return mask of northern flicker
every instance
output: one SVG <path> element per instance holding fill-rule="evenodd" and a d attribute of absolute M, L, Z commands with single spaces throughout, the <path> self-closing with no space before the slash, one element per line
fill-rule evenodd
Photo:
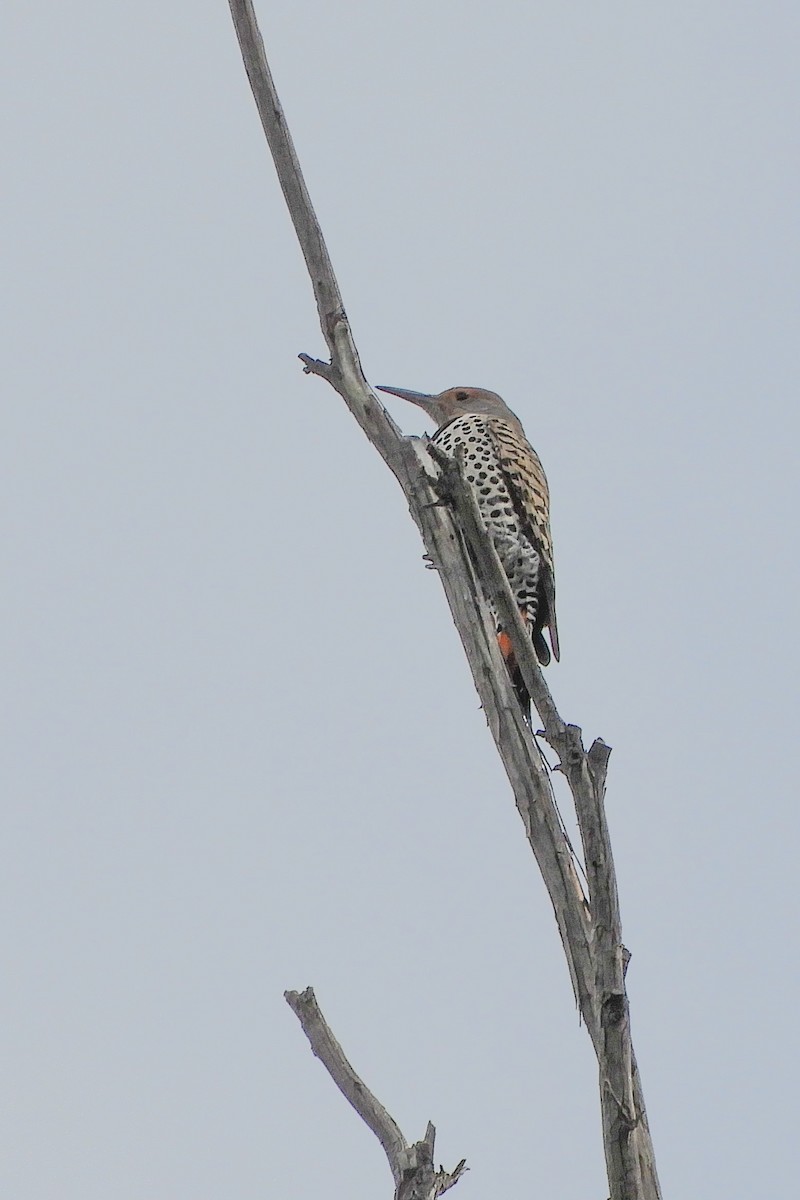
<path fill-rule="evenodd" d="M 426 412 L 438 425 L 430 441 L 451 457 L 463 445 L 465 476 L 473 491 L 483 522 L 495 547 L 521 613 L 529 629 L 539 663 L 548 664 L 551 656 L 543 631 L 547 628 L 555 660 L 560 658 L 555 607 L 555 587 L 547 479 L 538 456 L 526 438 L 521 423 L 498 394 L 481 388 L 453 387 L 435 396 L 393 387 L 381 387 L 383 391 L 412 402 Z M 524 710 L 529 711 L 529 697 L 515 665 L 509 637 L 498 628 L 498 641 Z"/>

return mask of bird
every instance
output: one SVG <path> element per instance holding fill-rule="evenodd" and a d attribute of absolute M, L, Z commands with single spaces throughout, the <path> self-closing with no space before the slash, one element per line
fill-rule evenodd
<path fill-rule="evenodd" d="M 396 387 L 380 386 L 378 390 L 399 397 L 423 409 L 437 426 L 430 442 L 451 458 L 463 446 L 465 477 L 473 492 L 485 528 L 493 543 L 532 641 L 538 661 L 546 667 L 552 658 L 561 660 L 555 606 L 555 583 L 548 483 L 539 457 L 527 439 L 520 421 L 497 393 L 478 387 L 453 387 L 434 395 Z M 524 713 L 530 713 L 530 698 L 515 662 L 509 636 L 498 626 L 498 642 Z M 543 635 L 548 631 L 550 647 Z"/>

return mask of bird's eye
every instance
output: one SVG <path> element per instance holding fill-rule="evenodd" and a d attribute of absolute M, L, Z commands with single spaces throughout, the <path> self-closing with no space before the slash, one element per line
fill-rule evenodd
<path fill-rule="evenodd" d="M 460 391 L 456 393 L 456 400 L 460 402 L 466 401 L 468 397 L 466 391 Z"/>

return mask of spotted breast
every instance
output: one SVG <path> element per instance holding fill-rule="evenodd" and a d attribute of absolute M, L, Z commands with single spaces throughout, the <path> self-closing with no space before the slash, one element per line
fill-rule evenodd
<path fill-rule="evenodd" d="M 555 621 L 555 597 L 552 544 L 549 523 L 549 494 L 546 478 L 539 458 L 524 435 L 503 419 L 476 413 L 467 413 L 452 419 L 436 431 L 431 441 L 445 453 L 453 456 L 459 446 L 463 446 L 466 478 L 472 488 L 484 523 L 496 549 L 520 609 L 530 624 L 537 656 L 543 664 L 550 661 L 550 653 L 542 634 L 542 629 L 549 626 L 555 657 L 560 656 Z"/>

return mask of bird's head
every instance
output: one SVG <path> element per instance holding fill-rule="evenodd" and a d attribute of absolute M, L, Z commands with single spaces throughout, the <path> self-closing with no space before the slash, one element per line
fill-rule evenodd
<path fill-rule="evenodd" d="M 500 417 L 518 426 L 518 420 L 498 394 L 485 389 L 472 387 L 452 387 L 438 394 L 431 395 L 405 389 L 379 385 L 378 390 L 400 397 L 422 408 L 435 422 L 438 429 L 456 417 L 471 414 L 477 414 Z"/>

